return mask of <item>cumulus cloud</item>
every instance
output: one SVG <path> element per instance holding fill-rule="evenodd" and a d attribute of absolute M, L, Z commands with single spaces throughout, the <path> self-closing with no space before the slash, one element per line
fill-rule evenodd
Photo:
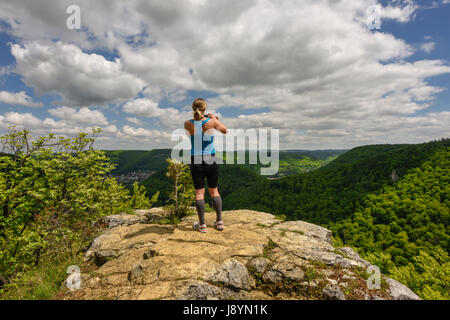
<path fill-rule="evenodd" d="M 11 52 L 17 61 L 16 72 L 23 76 L 25 83 L 36 90 L 39 95 L 53 93 L 61 95 L 63 99 L 62 103 L 72 106 L 83 105 L 87 106 L 98 105 L 103 105 L 111 103 L 120 103 L 136 96 L 144 86 L 143 81 L 124 71 L 119 58 L 113 62 L 106 60 L 102 55 L 84 53 L 79 47 L 61 42 L 51 43 L 32 42 L 24 45 L 15 44 L 11 45 Z"/>
<path fill-rule="evenodd" d="M 39 3 L 22 0 L 0 4 L 0 17 L 11 25 L 10 32 L 23 40 L 23 45 L 12 45 L 12 51 L 17 61 L 17 70 L 28 84 L 42 94 L 52 92 L 60 94 L 67 106 L 89 106 L 123 102 L 122 111 L 136 119 L 143 117 L 155 120 L 162 129 L 168 131 L 180 127 L 192 112 L 160 107 L 160 101 L 178 102 L 183 100 L 191 90 L 210 93 L 214 97 L 207 100 L 211 111 L 231 107 L 256 110 L 261 109 L 260 113 L 221 119 L 231 128 L 266 127 L 280 128 L 281 148 L 351 146 L 357 144 L 435 138 L 448 134 L 449 118 L 444 112 L 417 116 L 417 112 L 425 110 L 432 104 L 436 94 L 445 89 L 428 84 L 428 78 L 450 72 L 449 62 L 442 60 L 409 60 L 416 50 L 432 50 L 431 40 L 422 48 L 407 43 L 383 30 L 368 31 L 366 13 L 369 6 L 379 4 L 374 0 L 356 0 L 340 1 L 330 0 L 280 1 L 276 0 L 180 1 L 133 0 L 125 2 L 104 0 L 94 1 L 78 1 L 82 11 L 83 33 L 65 30 L 65 9 L 71 2 L 43 0 Z M 415 2 L 396 0 L 381 8 L 381 20 L 389 19 L 404 23 L 413 20 L 420 8 Z M 135 139 L 145 139 L 147 132 L 127 126 L 118 134 Z M 121 58 L 112 62 L 86 50 L 106 48 Z M 44 41 L 56 38 L 62 41 L 52 44 Z M 415 127 L 420 128 L 421 136 L 413 132 Z"/>
<path fill-rule="evenodd" d="M 151 137 L 156 139 L 162 137 L 166 138 L 170 138 L 170 134 L 161 131 L 155 130 L 150 130 L 142 128 L 135 128 L 127 125 L 122 128 L 124 134 L 135 137 Z"/>
<path fill-rule="evenodd" d="M 139 127 L 137 128 L 126 125 L 122 127 L 122 130 L 117 135 L 118 143 L 123 143 L 125 142 L 135 144 L 139 146 L 138 149 L 148 149 L 150 145 L 153 145 L 153 148 L 167 148 L 171 140 L 171 135 L 168 131 L 156 130 L 151 130 Z"/>
<path fill-rule="evenodd" d="M 57 118 L 82 124 L 89 124 L 106 125 L 109 123 L 103 113 L 98 110 L 91 110 L 87 107 L 83 107 L 79 109 L 70 108 L 65 106 L 54 109 L 48 109 L 49 114 Z"/>
<path fill-rule="evenodd" d="M 433 42 L 425 42 L 427 43 L 423 43 L 420 47 L 421 49 L 427 53 L 429 53 L 433 51 L 435 47 L 435 43 Z"/>
<path fill-rule="evenodd" d="M 158 107 L 158 103 L 153 101 L 149 99 L 137 99 L 126 103 L 123 107 L 123 111 L 127 113 L 150 118 L 155 117 L 159 117 L 164 115 L 164 111 Z M 172 109 L 175 113 L 179 111 Z"/>
<path fill-rule="evenodd" d="M 38 102 L 33 102 L 33 99 L 27 95 L 25 91 L 22 91 L 17 93 L 13 93 L 5 91 L 0 91 L 0 102 L 7 104 L 13 105 L 17 105 L 31 107 L 42 107 L 43 105 L 42 103 Z"/>
<path fill-rule="evenodd" d="M 412 0 L 394 0 L 391 4 L 387 6 L 382 8 L 381 13 L 381 19 L 391 19 L 396 20 L 400 22 L 408 22 L 417 10 L 420 7 Z"/>
<path fill-rule="evenodd" d="M 158 103 L 151 100 L 147 98 L 139 98 L 141 99 L 136 99 L 127 103 L 123 107 L 123 111 L 126 113 L 148 118 L 152 118 L 156 120 L 159 125 L 164 129 L 168 130 L 172 130 L 177 128 L 184 127 L 182 123 L 192 116 L 192 113 L 186 111 L 182 112 L 177 109 L 173 108 L 160 108 Z"/>
<path fill-rule="evenodd" d="M 141 126 L 143 125 L 143 123 L 140 119 L 133 117 L 127 117 L 126 120 L 127 121 L 136 125 Z"/>
<path fill-rule="evenodd" d="M 8 126 L 12 126 L 14 125 L 20 127 L 37 128 L 41 126 L 42 125 L 42 121 L 30 113 L 9 112 L 4 115 L 0 117 L 1 128 L 7 128 Z"/>

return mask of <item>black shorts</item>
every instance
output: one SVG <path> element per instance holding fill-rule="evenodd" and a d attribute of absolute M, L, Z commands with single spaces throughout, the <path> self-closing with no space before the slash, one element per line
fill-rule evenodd
<path fill-rule="evenodd" d="M 202 161 L 202 164 L 195 164 L 193 158 L 191 158 L 190 168 L 195 190 L 196 189 L 201 189 L 205 188 L 205 177 L 207 181 L 208 188 L 216 188 L 218 185 L 218 168 L 217 163 L 213 162 L 213 163 Z"/>

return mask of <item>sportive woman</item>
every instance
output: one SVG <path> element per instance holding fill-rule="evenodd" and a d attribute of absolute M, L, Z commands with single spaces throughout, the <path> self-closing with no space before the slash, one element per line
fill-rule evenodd
<path fill-rule="evenodd" d="M 215 157 L 214 138 L 214 130 L 217 130 L 224 134 L 227 134 L 227 127 L 220 122 L 217 117 L 212 114 L 205 114 L 207 105 L 204 99 L 200 98 L 193 101 L 192 108 L 194 113 L 192 119 L 185 122 L 185 128 L 189 133 L 191 140 L 191 161 L 190 168 L 196 195 L 196 207 L 199 219 L 199 222 L 194 223 L 193 228 L 205 234 L 207 230 L 205 219 L 205 203 L 204 199 L 205 187 L 205 177 L 207 181 L 208 190 L 213 202 L 213 206 L 216 212 L 216 220 L 213 226 L 218 230 L 223 230 L 224 225 L 221 217 L 222 205 L 222 200 L 218 190 L 218 168 Z"/>

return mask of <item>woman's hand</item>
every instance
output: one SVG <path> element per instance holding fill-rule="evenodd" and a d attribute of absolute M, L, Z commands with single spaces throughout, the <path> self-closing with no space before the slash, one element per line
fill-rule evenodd
<path fill-rule="evenodd" d="M 214 114 L 210 114 L 208 115 L 209 117 L 210 118 L 214 120 L 218 120 L 218 116 L 217 118 Z"/>

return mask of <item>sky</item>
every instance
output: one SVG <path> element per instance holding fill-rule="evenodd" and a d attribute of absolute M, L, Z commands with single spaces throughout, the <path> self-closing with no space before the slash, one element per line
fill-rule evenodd
<path fill-rule="evenodd" d="M 450 0 L 421 1 L 405 0 L 164 0 L 95 0 L 0 0 L 0 134 L 4 135 L 11 126 L 29 129 L 35 138 L 52 133 L 69 137 L 100 127 L 103 131 L 96 141 L 96 148 L 114 150 L 121 149 L 144 150 L 174 147 L 178 141 L 171 141 L 172 132 L 183 128 L 183 122 L 192 117 L 191 106 L 195 98 L 204 97 L 208 104 L 208 111 L 216 114 L 229 129 L 254 129 L 269 128 L 279 130 L 280 149 L 347 149 L 362 145 L 393 143 L 420 143 L 450 136 Z M 73 4 L 79 7 L 79 30 L 76 11 L 68 11 Z"/>

